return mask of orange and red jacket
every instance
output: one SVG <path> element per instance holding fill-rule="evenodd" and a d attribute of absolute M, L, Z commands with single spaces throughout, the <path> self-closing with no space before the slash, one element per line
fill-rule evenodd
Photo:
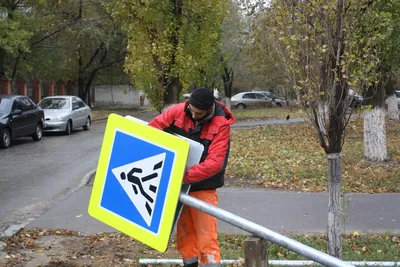
<path fill-rule="evenodd" d="M 181 135 L 203 144 L 204 150 L 199 164 L 194 165 L 187 170 L 184 177 L 184 183 L 191 184 L 191 191 L 214 189 L 221 187 L 224 183 L 224 174 L 228 159 L 230 146 L 230 125 L 235 122 L 233 115 L 226 107 L 219 102 L 215 100 L 215 108 L 213 116 L 205 120 L 200 125 L 196 126 L 189 109 L 188 110 L 189 101 L 174 105 L 166 111 L 152 120 L 149 125 L 158 129 Z"/>

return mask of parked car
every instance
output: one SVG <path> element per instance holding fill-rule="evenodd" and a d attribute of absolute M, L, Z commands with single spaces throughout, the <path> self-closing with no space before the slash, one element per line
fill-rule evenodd
<path fill-rule="evenodd" d="M 243 92 L 235 95 L 231 97 L 231 106 L 240 109 L 244 109 L 250 107 L 271 107 L 272 105 L 272 99 L 267 97 L 260 93 L 252 92 Z"/>
<path fill-rule="evenodd" d="M 90 107 L 83 102 L 79 97 L 75 96 L 49 96 L 51 97 L 46 97 L 41 100 L 38 105 L 43 109 L 45 117 L 45 123 L 44 132 L 63 132 L 67 135 L 71 134 L 72 130 L 81 127 L 85 130 L 89 130 L 91 126 L 92 118 L 91 111 Z"/>
<path fill-rule="evenodd" d="M 32 136 L 34 141 L 40 141 L 42 137 L 44 121 L 44 115 L 43 110 L 39 107 L 27 96 L 11 95 L 0 95 L 0 147 L 7 148 L 11 145 L 11 140 L 19 137 Z"/>
<path fill-rule="evenodd" d="M 213 89 L 213 94 L 215 99 L 219 101 L 221 100 L 218 89 Z M 185 101 L 190 99 L 190 97 L 191 93 L 186 93 L 182 95 Z"/>
<path fill-rule="evenodd" d="M 281 107 L 285 105 L 289 105 L 289 101 L 286 98 L 276 95 L 269 91 L 259 91 L 253 90 L 252 92 L 260 93 L 267 97 L 272 99 L 272 101 L 275 101 L 275 105 L 279 107 Z"/>
<path fill-rule="evenodd" d="M 396 90 L 395 92 L 397 101 L 398 108 L 400 109 L 400 90 Z"/>
<path fill-rule="evenodd" d="M 354 91 L 355 90 L 349 89 L 349 93 L 348 95 L 350 100 L 349 101 L 349 107 L 354 108 L 358 108 L 362 105 L 364 100 L 363 96 L 362 96 Z"/>

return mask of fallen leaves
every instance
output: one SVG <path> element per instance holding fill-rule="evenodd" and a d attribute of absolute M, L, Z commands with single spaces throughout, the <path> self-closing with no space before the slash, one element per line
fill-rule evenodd
<path fill-rule="evenodd" d="M 226 184 L 230 186 L 251 187 L 265 187 L 286 190 L 320 192 L 327 192 L 327 156 L 317 141 L 313 126 L 306 123 L 296 124 L 274 125 L 236 130 L 231 130 L 231 150 L 226 175 Z M 353 126 L 348 129 L 346 141 L 342 153 L 342 170 L 343 192 L 379 193 L 384 192 L 400 192 L 400 139 L 398 135 L 400 128 L 399 124 L 388 122 L 387 137 L 387 145 L 391 160 L 383 163 L 370 162 L 365 160 L 363 154 L 363 132 L 362 121 L 355 120 Z"/>
<path fill-rule="evenodd" d="M 55 266 L 59 267 L 86 266 L 140 266 L 137 259 L 144 258 L 180 258 L 175 246 L 175 235 L 171 241 L 168 250 L 164 253 L 158 252 L 122 233 L 103 233 L 91 235 L 82 235 L 68 231 L 40 229 L 21 229 L 17 234 L 4 240 L 7 245 L 3 250 L 7 253 L 5 257 L 7 261 L 5 266 L 23 266 L 36 257 L 42 257 L 48 259 L 48 264 L 42 266 L 50 267 Z M 343 236 L 343 249 L 345 258 L 355 260 L 365 260 L 388 259 L 398 261 L 400 257 L 400 236 L 391 234 L 379 235 L 366 235 L 356 232 Z M 243 235 L 232 235 L 220 234 L 218 238 L 223 257 L 227 259 L 239 259 L 237 263 L 229 266 L 244 266 L 243 251 L 244 241 L 247 236 Z M 301 235 L 291 237 L 300 242 L 322 251 L 326 251 L 327 235 Z M 276 245 L 270 243 L 269 248 L 270 259 L 303 259 L 298 255 Z M 8 245 L 21 241 L 26 241 L 29 237 L 34 241 L 33 248 L 29 249 L 23 244 L 17 247 Z"/>

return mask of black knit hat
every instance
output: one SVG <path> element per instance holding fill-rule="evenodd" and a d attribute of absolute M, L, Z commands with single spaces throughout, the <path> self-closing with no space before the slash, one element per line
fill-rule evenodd
<path fill-rule="evenodd" d="M 197 88 L 191 95 L 189 100 L 191 105 L 197 108 L 202 110 L 206 110 L 211 109 L 214 103 L 214 97 L 212 92 L 206 88 Z"/>

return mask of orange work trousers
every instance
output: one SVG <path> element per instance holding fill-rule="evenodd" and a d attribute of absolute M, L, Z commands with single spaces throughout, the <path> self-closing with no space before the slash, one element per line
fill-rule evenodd
<path fill-rule="evenodd" d="M 217 238 L 217 219 L 203 212 L 188 206 L 184 206 L 177 224 L 177 248 L 183 258 L 184 264 L 190 264 L 199 261 L 200 265 L 215 266 L 220 266 L 221 259 L 219 246 Z M 216 190 L 207 190 L 192 192 L 189 193 L 189 195 L 212 205 L 217 206 L 218 202 L 218 196 Z"/>

